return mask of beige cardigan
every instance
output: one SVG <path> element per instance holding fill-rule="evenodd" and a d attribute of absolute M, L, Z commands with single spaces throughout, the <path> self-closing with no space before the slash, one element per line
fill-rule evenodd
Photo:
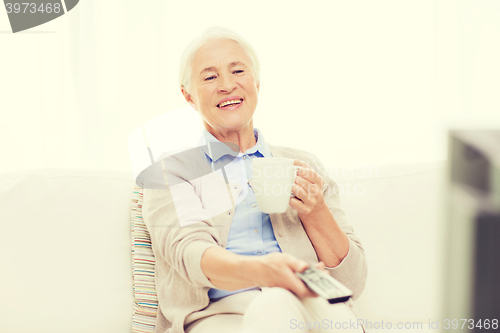
<path fill-rule="evenodd" d="M 208 290 L 215 287 L 204 274 L 200 265 L 202 255 L 207 248 L 217 246 L 225 248 L 235 207 L 231 204 L 236 201 L 241 188 L 233 184 L 229 186 L 233 196 L 233 202 L 229 196 L 228 187 L 221 176 L 213 172 L 210 176 L 202 177 L 163 189 L 145 187 L 144 192 L 143 211 L 144 221 L 150 233 L 156 262 L 155 271 L 155 282 L 159 305 L 155 333 L 184 333 L 183 323 L 187 315 L 207 307 L 209 303 Z M 363 248 L 351 225 L 347 223 L 335 183 L 327 173 L 318 158 L 314 155 L 301 150 L 269 145 L 273 157 L 295 158 L 304 161 L 318 172 L 327 185 L 324 193 L 325 199 L 336 221 L 349 238 L 349 253 L 337 267 L 327 269 L 330 274 L 353 291 L 355 300 L 364 289 L 367 273 L 367 264 Z M 276 239 L 282 251 L 311 263 L 319 262 L 316 253 L 304 229 L 296 211 L 290 207 L 284 214 L 269 214 Z M 185 161 L 185 168 L 192 166 L 195 161 Z M 356 312 L 353 301 L 349 300 L 347 304 Z"/>

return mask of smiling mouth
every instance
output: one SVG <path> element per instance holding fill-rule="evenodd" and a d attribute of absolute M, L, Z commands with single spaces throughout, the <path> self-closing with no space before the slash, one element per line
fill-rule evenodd
<path fill-rule="evenodd" d="M 243 99 L 236 99 L 234 100 L 226 101 L 221 103 L 216 106 L 219 108 L 220 108 L 228 106 L 232 106 L 240 104 L 243 102 Z"/>

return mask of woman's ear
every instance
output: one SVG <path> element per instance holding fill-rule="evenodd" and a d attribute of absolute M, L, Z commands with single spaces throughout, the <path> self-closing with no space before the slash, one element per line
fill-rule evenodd
<path fill-rule="evenodd" d="M 191 94 L 188 93 L 184 86 L 181 86 L 181 91 L 186 101 L 190 104 L 193 109 L 197 110 L 194 100 L 192 98 Z"/>

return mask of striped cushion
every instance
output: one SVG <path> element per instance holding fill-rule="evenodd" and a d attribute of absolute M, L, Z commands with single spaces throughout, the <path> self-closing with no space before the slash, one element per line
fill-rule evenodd
<path fill-rule="evenodd" d="M 137 186 L 135 186 L 132 198 L 131 219 L 132 260 L 133 278 L 134 299 L 132 325 L 132 333 L 154 333 L 155 327 L 158 304 L 154 278 L 155 268 L 155 260 L 151 246 L 151 242 L 149 233 L 144 223 L 142 215 L 143 189 Z"/>

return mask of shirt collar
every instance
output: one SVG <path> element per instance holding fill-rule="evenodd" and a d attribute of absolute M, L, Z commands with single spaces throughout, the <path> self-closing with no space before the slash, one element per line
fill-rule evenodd
<path fill-rule="evenodd" d="M 204 129 L 202 134 L 198 142 L 198 144 L 206 155 L 208 157 L 214 162 L 215 162 L 223 156 L 231 154 L 232 156 L 232 151 L 229 151 L 229 148 L 225 149 L 211 149 L 211 154 L 208 145 L 210 143 L 221 143 L 214 136 L 205 129 Z M 261 131 L 254 127 L 254 134 L 257 144 L 248 150 L 244 153 L 249 155 L 254 154 L 258 152 L 264 157 L 272 157 L 269 147 Z M 243 153 L 239 153 L 238 156 L 245 154 Z M 217 147 L 225 147 L 221 146 L 217 145 Z"/>
<path fill-rule="evenodd" d="M 254 128 L 254 134 L 257 142 L 255 146 L 247 150 L 245 153 L 249 154 L 254 154 L 258 151 L 264 157 L 272 157 L 269 146 L 268 145 L 264 137 L 264 136 L 260 130 L 256 128 Z"/>

